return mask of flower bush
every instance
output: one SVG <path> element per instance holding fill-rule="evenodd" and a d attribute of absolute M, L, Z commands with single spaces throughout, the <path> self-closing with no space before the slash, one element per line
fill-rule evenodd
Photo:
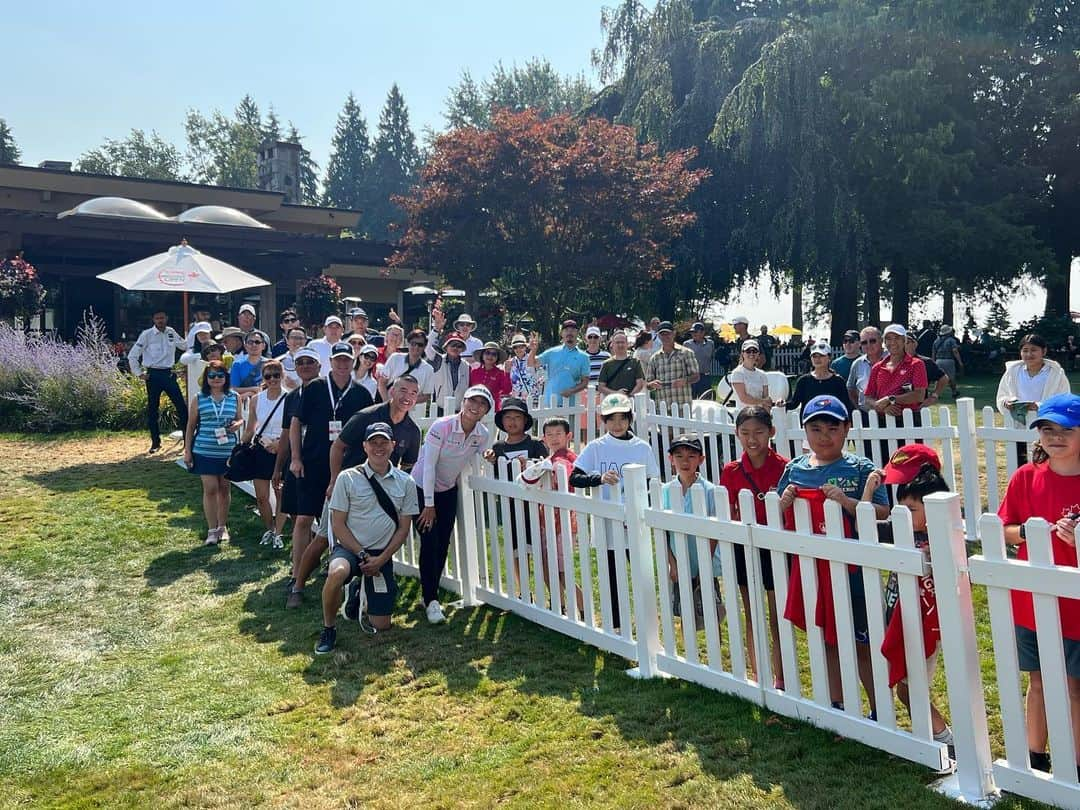
<path fill-rule="evenodd" d="M 0 261 L 0 318 L 29 317 L 39 312 L 44 304 L 45 291 L 38 278 L 36 269 L 20 256 Z"/>
<path fill-rule="evenodd" d="M 78 330 L 75 344 L 70 344 L 50 336 L 26 335 L 5 323 L 0 323 L 0 429 L 21 431 L 32 430 L 51 432 L 83 428 L 107 427 L 115 429 L 138 428 L 145 424 L 146 394 L 143 382 L 117 370 L 117 357 L 106 335 L 104 322 L 89 311 Z M 165 426 L 176 421 L 170 405 L 162 408 Z"/>
<path fill-rule="evenodd" d="M 321 327 L 327 316 L 338 313 L 342 292 L 339 284 L 333 278 L 321 274 L 317 277 L 309 279 L 302 283 L 299 288 L 298 305 L 301 317 L 312 327 Z"/>

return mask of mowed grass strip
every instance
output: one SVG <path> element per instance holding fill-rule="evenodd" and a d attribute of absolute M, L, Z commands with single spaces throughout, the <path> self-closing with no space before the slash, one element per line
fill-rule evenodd
<path fill-rule="evenodd" d="M 0 508 L 0 806 L 69 807 L 484 807 L 488 806 L 729 807 L 944 807 L 952 804 L 923 787 L 934 778 L 925 769 L 701 687 L 672 680 L 638 682 L 624 675 L 628 662 L 490 608 L 458 610 L 442 628 L 419 621 L 417 583 L 408 579 L 391 633 L 362 637 L 354 625 L 339 623 L 339 650 L 318 660 L 311 653 L 321 624 L 314 586 L 302 611 L 283 611 L 286 553 L 256 545 L 261 529 L 244 496 L 234 498 L 231 544 L 206 550 L 198 481 L 164 457 L 146 457 L 144 436 L 90 434 L 55 439 L 0 436 L 0 448 L 11 472 Z"/>

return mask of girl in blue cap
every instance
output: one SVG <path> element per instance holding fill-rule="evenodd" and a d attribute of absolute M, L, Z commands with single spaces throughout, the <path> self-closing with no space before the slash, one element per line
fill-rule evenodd
<path fill-rule="evenodd" d="M 1003 520 L 1006 543 L 1017 546 L 1017 559 L 1028 560 L 1028 550 L 1024 524 L 1030 517 L 1041 517 L 1050 523 L 1053 558 L 1056 565 L 1077 567 L 1076 533 L 1080 511 L 1080 396 L 1062 392 L 1042 402 L 1033 425 L 1040 435 L 1032 450 L 1032 461 L 1018 468 L 1010 480 L 997 514 Z M 1031 767 L 1045 771 L 1050 771 L 1050 757 L 1047 752 L 1048 732 L 1032 596 L 1030 592 L 1013 590 L 1011 594 L 1020 670 L 1031 673 L 1025 711 Z M 1060 598 L 1059 603 L 1073 729 L 1080 729 L 1080 599 Z M 1060 757 L 1074 755 L 1080 763 L 1080 738 L 1078 734 L 1074 752 L 1055 752 Z"/>

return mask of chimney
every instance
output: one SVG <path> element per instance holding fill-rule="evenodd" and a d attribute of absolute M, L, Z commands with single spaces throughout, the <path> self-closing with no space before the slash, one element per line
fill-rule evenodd
<path fill-rule="evenodd" d="M 40 163 L 38 167 L 44 169 L 69 172 L 72 170 L 72 162 L 70 161 L 45 160 Z"/>
<path fill-rule="evenodd" d="M 257 157 L 258 185 L 261 190 L 283 193 L 285 203 L 298 204 L 302 202 L 299 184 L 300 160 L 302 148 L 300 144 L 288 142 L 267 140 L 260 145 Z"/>

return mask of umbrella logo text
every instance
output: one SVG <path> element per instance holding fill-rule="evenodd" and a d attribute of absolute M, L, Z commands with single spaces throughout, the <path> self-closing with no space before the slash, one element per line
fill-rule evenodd
<path fill-rule="evenodd" d="M 185 272 L 179 268 L 164 268 L 158 271 L 158 279 L 161 283 L 169 286 L 182 287 L 185 283 Z"/>

